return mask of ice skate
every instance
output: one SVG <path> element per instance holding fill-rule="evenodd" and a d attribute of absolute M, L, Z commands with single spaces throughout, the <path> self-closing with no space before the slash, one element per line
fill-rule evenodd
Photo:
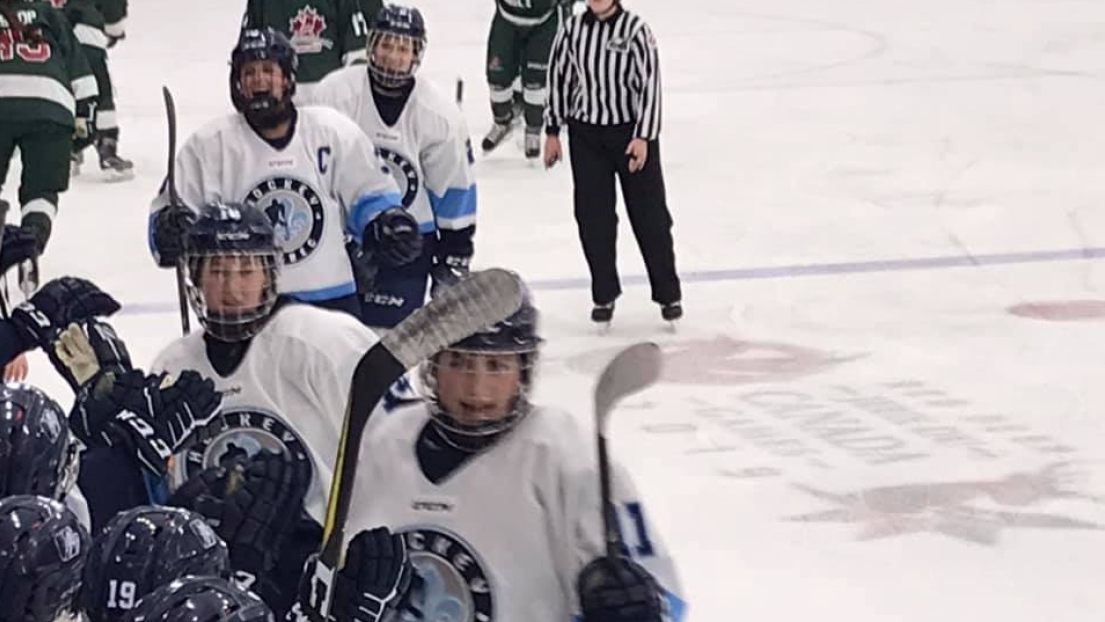
<path fill-rule="evenodd" d="M 661 313 L 662 319 L 668 323 L 669 329 L 673 332 L 675 332 L 677 325 L 677 321 L 682 318 L 683 314 L 682 306 L 680 301 L 673 302 L 661 305 Z"/>
<path fill-rule="evenodd" d="M 614 303 L 606 304 L 595 304 L 591 312 L 591 321 L 598 325 L 600 335 L 609 332 L 615 307 Z"/>
<path fill-rule="evenodd" d="M 83 152 L 77 151 L 79 152 L 72 152 L 70 159 L 70 173 L 71 177 L 76 177 L 80 175 L 81 169 L 83 162 Z"/>
<path fill-rule="evenodd" d="M 486 153 L 495 149 L 500 145 L 513 133 L 514 129 L 513 119 L 504 124 L 495 123 L 489 132 L 483 139 L 481 145 L 482 149 Z"/>
<path fill-rule="evenodd" d="M 134 178 L 133 162 L 117 155 L 117 140 L 110 138 L 103 138 L 97 145 L 97 150 L 100 162 L 100 167 L 109 181 L 122 181 Z"/>
<path fill-rule="evenodd" d="M 525 131 L 524 148 L 525 157 L 532 160 L 538 158 L 541 153 L 541 127 L 527 127 Z"/>

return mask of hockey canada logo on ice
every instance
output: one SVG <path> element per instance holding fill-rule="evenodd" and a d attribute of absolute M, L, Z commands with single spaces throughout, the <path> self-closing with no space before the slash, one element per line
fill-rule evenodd
<path fill-rule="evenodd" d="M 307 5 L 299 10 L 295 16 L 290 21 L 290 28 L 291 34 L 290 41 L 298 54 L 311 53 L 316 53 L 333 48 L 333 41 L 321 36 L 327 26 L 326 20 L 312 5 Z"/>
<path fill-rule="evenodd" d="M 81 551 L 81 542 L 80 535 L 71 527 L 67 526 L 54 535 L 55 545 L 57 549 L 59 558 L 63 563 L 68 562 L 75 558 Z"/>

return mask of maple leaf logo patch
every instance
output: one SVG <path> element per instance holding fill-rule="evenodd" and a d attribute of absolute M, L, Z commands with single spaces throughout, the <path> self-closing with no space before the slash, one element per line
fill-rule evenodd
<path fill-rule="evenodd" d="M 317 53 L 325 49 L 329 49 L 334 45 L 330 39 L 323 38 L 322 34 L 327 28 L 326 18 L 310 5 L 306 5 L 298 11 L 296 15 L 290 20 L 291 42 L 298 54 Z"/>

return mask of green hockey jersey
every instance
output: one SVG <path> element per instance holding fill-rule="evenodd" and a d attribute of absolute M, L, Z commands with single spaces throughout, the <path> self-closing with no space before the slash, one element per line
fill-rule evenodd
<path fill-rule="evenodd" d="M 377 14 L 383 8 L 383 0 L 361 0 L 361 8 L 367 23 L 371 26 L 373 20 Z"/>
<path fill-rule="evenodd" d="M 544 22 L 561 6 L 570 4 L 573 0 L 496 0 L 498 11 L 505 19 L 517 25 L 524 26 L 533 26 Z"/>
<path fill-rule="evenodd" d="M 49 0 L 54 7 L 62 10 L 74 29 L 74 33 L 81 44 L 106 50 L 110 39 L 118 39 L 125 36 L 125 19 L 127 15 L 127 0 Z"/>
<path fill-rule="evenodd" d="M 318 82 L 328 73 L 347 64 L 364 59 L 367 24 L 358 0 L 248 0 L 242 28 L 262 28 L 269 27 L 286 35 L 297 52 L 299 63 L 297 82 L 307 84 Z"/>
<path fill-rule="evenodd" d="M 67 19 L 48 2 L 26 2 L 11 12 L 11 16 L 19 21 L 26 34 L 22 35 L 0 14 L 0 120 L 16 122 L 47 120 L 70 126 L 74 124 L 76 101 L 97 97 L 97 86 L 88 63 Z"/>

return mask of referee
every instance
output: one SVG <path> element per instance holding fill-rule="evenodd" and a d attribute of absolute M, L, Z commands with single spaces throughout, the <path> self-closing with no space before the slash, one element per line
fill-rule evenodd
<path fill-rule="evenodd" d="M 661 111 L 659 63 L 656 42 L 648 26 L 639 16 L 623 9 L 619 0 L 586 0 L 588 10 L 567 20 L 556 37 L 550 55 L 544 165 L 551 166 L 561 158 L 560 128 L 566 124 L 571 145 L 570 159 L 574 186 L 574 213 L 592 281 L 592 321 L 606 323 L 612 319 L 615 300 L 622 293 L 616 265 L 617 228 L 615 175 L 620 182 L 628 216 L 648 273 L 653 301 L 660 305 L 663 320 L 674 321 L 682 316 L 680 280 L 676 272 L 670 219 L 660 161 L 659 139 Z"/>

